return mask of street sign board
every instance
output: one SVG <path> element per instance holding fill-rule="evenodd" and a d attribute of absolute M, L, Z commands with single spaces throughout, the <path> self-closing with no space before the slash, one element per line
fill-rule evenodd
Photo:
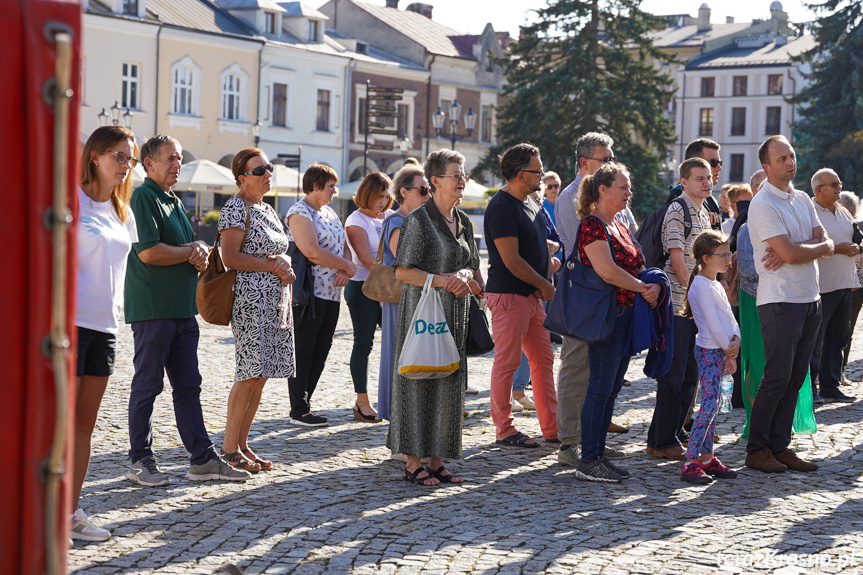
<path fill-rule="evenodd" d="M 375 134 L 390 135 L 395 136 L 399 135 L 398 130 L 394 129 L 370 129 L 367 131 L 371 134 Z"/>
<path fill-rule="evenodd" d="M 394 112 L 398 109 L 393 105 L 381 104 L 372 104 L 368 106 L 370 111 L 385 111 Z"/>
<path fill-rule="evenodd" d="M 371 96 L 370 94 L 369 99 L 373 101 L 375 100 L 382 101 L 399 101 L 404 99 L 401 95 L 380 95 L 376 94 Z"/>
<path fill-rule="evenodd" d="M 366 149 L 372 150 L 387 151 L 392 151 L 394 146 L 390 145 L 385 145 L 369 144 Z"/>
<path fill-rule="evenodd" d="M 385 124 L 380 122 L 368 121 L 368 126 L 372 128 L 385 128 L 390 127 Z"/>
<path fill-rule="evenodd" d="M 400 88 L 377 87 L 369 86 L 368 91 L 375 94 L 382 93 L 396 94 L 400 94 L 404 93 L 404 89 Z"/>
<path fill-rule="evenodd" d="M 399 118 L 403 117 L 403 113 L 391 112 L 375 112 L 370 114 L 370 116 L 381 118 Z"/>

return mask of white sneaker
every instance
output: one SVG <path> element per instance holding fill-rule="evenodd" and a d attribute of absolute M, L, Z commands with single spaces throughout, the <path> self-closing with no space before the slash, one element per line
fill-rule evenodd
<path fill-rule="evenodd" d="M 524 409 L 529 410 L 536 410 L 535 403 L 531 399 L 531 398 L 525 395 L 525 396 L 516 400 Z"/>
<path fill-rule="evenodd" d="M 513 400 L 512 402 L 511 400 L 511 411 L 512 413 L 516 413 L 523 412 L 524 408 L 517 400 Z"/>
<path fill-rule="evenodd" d="M 70 538 L 87 541 L 107 541 L 111 536 L 111 532 L 106 529 L 97 526 L 90 522 L 87 516 L 80 507 L 70 516 L 71 522 Z"/>

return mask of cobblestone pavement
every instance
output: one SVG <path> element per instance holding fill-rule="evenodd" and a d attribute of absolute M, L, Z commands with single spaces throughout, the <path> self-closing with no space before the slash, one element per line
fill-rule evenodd
<path fill-rule="evenodd" d="M 95 433 L 92 465 L 81 503 L 93 520 L 114 530 L 110 542 L 76 545 L 69 553 L 69 570 L 78 573 L 212 573 L 219 565 L 232 561 L 249 574 L 388 573 L 663 573 L 756 572 L 797 573 L 863 573 L 863 517 L 861 513 L 863 450 L 863 402 L 817 408 L 818 434 L 794 437 L 792 448 L 822 465 L 818 472 L 768 475 L 743 468 L 745 443 L 738 436 L 744 422 L 742 409 L 717 417 L 717 432 L 723 436 L 716 453 L 728 465 L 742 469 L 738 478 L 700 487 L 681 482 L 679 463 L 661 462 L 643 453 L 655 396 L 655 383 L 642 375 L 643 360 L 633 360 L 629 371 L 632 387 L 624 387 L 617 403 L 615 421 L 630 427 L 629 433 L 610 437 L 610 445 L 627 452 L 623 464 L 633 476 L 619 485 L 576 481 L 573 470 L 558 465 L 554 445 L 524 451 L 495 446 L 489 407 L 490 356 L 469 360 L 470 382 L 481 394 L 467 397 L 463 459 L 449 464 L 467 480 L 462 486 L 422 488 L 401 481 L 402 464 L 390 459 L 385 443 L 387 424 L 361 424 L 352 419 L 353 394 L 347 363 L 352 342 L 349 314 L 343 305 L 332 353 L 313 401 L 315 410 L 331 419 L 328 429 L 301 428 L 289 424 L 287 383 L 283 380 L 268 381 L 251 440 L 254 450 L 276 462 L 276 469 L 243 483 L 191 482 L 184 477 L 189 462 L 176 430 L 168 389 L 156 401 L 155 445 L 160 462 L 173 481 L 167 488 L 143 488 L 123 479 L 128 447 L 126 405 L 132 370 L 132 334 L 126 325 L 120 332 L 116 374 L 112 378 Z M 210 326 L 201 321 L 199 357 L 204 380 L 202 399 L 209 431 L 219 446 L 234 369 L 231 328 Z M 854 380 L 863 379 L 863 330 L 858 329 L 848 373 Z M 541 438 L 535 413 L 516 414 L 519 429 Z M 371 359 L 370 391 L 376 396 L 378 340 Z M 847 392 L 863 395 L 863 385 L 855 384 Z"/>

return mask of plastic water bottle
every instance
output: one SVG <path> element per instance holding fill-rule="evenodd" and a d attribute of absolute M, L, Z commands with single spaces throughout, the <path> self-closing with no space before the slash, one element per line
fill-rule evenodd
<path fill-rule="evenodd" d="M 720 396 L 719 413 L 728 413 L 732 411 L 731 401 L 733 390 L 733 380 L 732 376 L 726 373 L 721 377 L 720 386 Z"/>

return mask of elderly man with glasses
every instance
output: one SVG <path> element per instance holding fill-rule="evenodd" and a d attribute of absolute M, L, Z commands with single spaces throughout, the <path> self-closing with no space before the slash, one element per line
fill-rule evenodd
<path fill-rule="evenodd" d="M 822 319 L 810 365 L 813 389 L 815 393 L 815 378 L 819 379 L 820 394 L 824 402 L 853 403 L 854 398 L 842 393 L 839 388 L 842 377 L 843 351 L 850 338 L 851 290 L 860 286 L 856 272 L 855 257 L 861 253 L 861 246 L 853 242 L 855 222 L 851 213 L 838 202 L 843 184 L 835 172 L 827 167 L 817 171 L 811 179 L 816 214 L 828 236 L 835 242 L 835 248 L 832 256 L 818 260 L 819 288 L 822 305 Z"/>

